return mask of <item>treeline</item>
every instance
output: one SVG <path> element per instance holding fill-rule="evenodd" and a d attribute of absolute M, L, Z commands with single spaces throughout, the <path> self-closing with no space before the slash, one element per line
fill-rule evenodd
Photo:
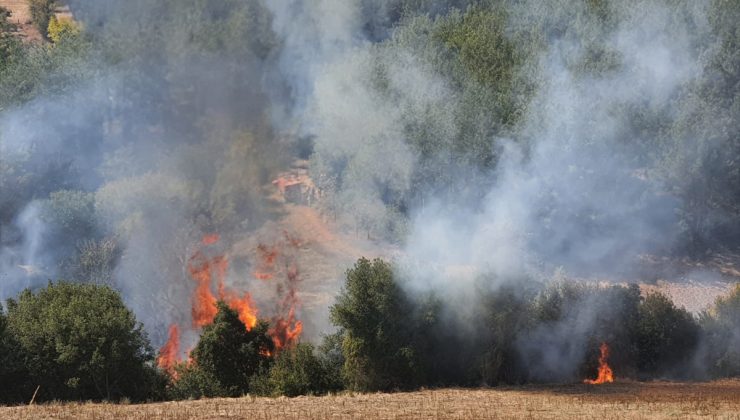
<path fill-rule="evenodd" d="M 319 347 L 304 342 L 276 353 L 264 320 L 248 331 L 235 312 L 222 302 L 213 324 L 204 327 L 198 342 L 186 359 L 167 372 L 158 366 L 146 334 L 117 292 L 106 286 L 57 282 L 35 292 L 27 290 L 7 302 L 7 309 L 0 318 L 0 401 L 6 404 L 26 403 L 38 388 L 37 401 L 70 400 L 145 401 L 243 395 L 290 396 L 322 394 L 344 390 L 367 391 L 389 391 L 441 386 L 471 386 L 544 382 L 576 382 L 596 376 L 600 343 L 607 343 L 610 349 L 609 363 L 618 378 L 649 379 L 659 378 L 706 379 L 740 375 L 740 286 L 718 300 L 712 309 L 694 317 L 657 292 L 642 296 L 636 286 L 594 286 L 559 280 L 546 285 L 517 282 L 490 291 L 481 285 L 476 299 L 465 303 L 466 308 L 455 308 L 434 295 L 419 300 L 404 291 L 404 283 L 385 261 L 360 259 L 346 274 L 344 289 L 331 309 L 331 320 L 338 331 L 325 337 Z"/>

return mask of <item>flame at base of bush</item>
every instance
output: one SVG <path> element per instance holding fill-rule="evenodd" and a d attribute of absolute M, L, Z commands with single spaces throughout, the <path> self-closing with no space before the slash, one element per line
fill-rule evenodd
<path fill-rule="evenodd" d="M 613 376 L 613 372 L 609 365 L 608 366 L 609 348 L 606 343 L 602 343 L 600 347 L 600 351 L 598 375 L 596 379 L 587 379 L 582 382 L 589 384 L 597 384 L 612 383 L 614 380 Z"/>
<path fill-rule="evenodd" d="M 216 300 L 222 300 L 238 313 L 240 319 L 248 331 L 256 326 L 258 318 L 258 310 L 250 294 L 245 292 L 241 295 L 235 291 L 227 288 L 224 283 L 229 264 L 227 257 L 223 255 L 210 257 L 198 249 L 188 261 L 188 272 L 197 285 L 193 293 L 191 305 L 192 325 L 196 329 L 212 324 L 217 312 Z M 262 280 L 270 280 L 281 274 L 285 274 L 285 284 L 279 283 L 276 288 L 284 294 L 278 305 L 276 315 L 270 319 L 272 326 L 268 332 L 274 343 L 276 352 L 297 342 L 303 327 L 302 322 L 296 318 L 296 308 L 299 304 L 296 287 L 300 279 L 299 272 L 293 257 L 286 254 L 285 269 L 281 270 L 276 267 L 276 259 L 282 255 L 281 248 L 298 248 L 301 243 L 299 239 L 290 236 L 287 232 L 283 232 L 284 239 L 271 247 L 260 245 L 257 250 L 260 255 L 262 274 L 255 273 L 255 278 Z M 160 349 L 156 364 L 177 380 L 176 366 L 181 362 L 180 352 L 180 329 L 176 323 L 170 327 L 167 343 Z M 216 244 L 220 239 L 218 234 L 204 236 L 201 245 L 208 246 Z M 273 353 L 265 350 L 264 355 L 273 357 Z M 215 279 L 217 295 L 212 294 Z"/>

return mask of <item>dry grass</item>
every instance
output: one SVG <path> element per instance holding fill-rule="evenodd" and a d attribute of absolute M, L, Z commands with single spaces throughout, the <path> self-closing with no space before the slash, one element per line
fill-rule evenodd
<path fill-rule="evenodd" d="M 551 386 L 534 386 L 471 390 L 451 389 L 389 394 L 348 394 L 320 397 L 279 398 L 275 399 L 246 397 L 235 399 L 216 399 L 136 405 L 86 404 L 55 404 L 26 407 L 0 408 L 0 417 L 22 419 L 56 418 L 95 419 L 100 418 L 161 419 L 212 418 L 287 419 L 366 418 L 395 419 L 429 419 L 568 418 L 631 419 L 636 418 L 740 418 L 740 381 L 723 381 L 707 383 L 673 383 L 663 382 L 643 383 L 625 382 L 600 386 L 573 385 Z"/>

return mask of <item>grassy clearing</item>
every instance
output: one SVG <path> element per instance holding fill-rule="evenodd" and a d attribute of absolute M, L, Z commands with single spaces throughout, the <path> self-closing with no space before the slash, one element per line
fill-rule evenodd
<path fill-rule="evenodd" d="M 600 386 L 575 385 L 537 386 L 468 390 L 459 389 L 429 390 L 406 393 L 384 394 L 347 394 L 319 397 L 277 398 L 257 398 L 217 399 L 137 405 L 89 404 L 52 404 L 27 407 L 0 408 L 0 417 L 24 419 L 53 418 L 97 419 L 102 418 L 159 419 L 206 418 L 297 419 L 321 419 L 330 418 L 433 419 L 442 418 L 465 419 L 532 418 L 591 418 L 612 419 L 655 418 L 740 418 L 740 380 L 703 383 L 652 382 L 648 383 L 622 382 Z"/>

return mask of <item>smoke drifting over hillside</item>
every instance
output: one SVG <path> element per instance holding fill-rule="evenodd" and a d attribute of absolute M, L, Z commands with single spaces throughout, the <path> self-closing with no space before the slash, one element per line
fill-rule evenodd
<path fill-rule="evenodd" d="M 193 283 L 185 267 L 202 235 L 217 232 L 225 235 L 223 253 L 242 236 L 247 236 L 273 215 L 263 196 L 271 175 L 289 165 L 298 150 L 310 149 L 310 172 L 322 191 L 321 209 L 335 216 L 339 225 L 405 250 L 397 262 L 410 292 L 447 296 L 450 313 L 460 309 L 475 292 L 472 279 L 485 273 L 490 290 L 524 277 L 546 282 L 558 266 L 578 277 L 638 278 L 637 259 L 641 253 L 666 253 L 683 245 L 685 196 L 675 190 L 686 181 L 665 173 L 666 149 L 686 153 L 686 163 L 714 152 L 710 146 L 695 153 L 654 139 L 692 109 L 679 98 L 688 97 L 713 51 L 703 43 L 710 30 L 705 5 L 697 3 L 674 8 L 663 2 L 608 4 L 598 11 L 585 3 L 511 2 L 502 21 L 476 15 L 466 2 L 341 1 L 228 1 L 213 5 L 138 0 L 125 2 L 76 0 L 70 4 L 93 44 L 109 50 L 91 48 L 75 71 L 82 79 L 72 90 L 51 93 L 3 113 L 0 119 L 0 164 L 33 173 L 30 183 L 2 195 L 3 208 L 16 215 L 11 224 L 0 226 L 0 297 L 5 298 L 53 278 L 81 273 L 69 263 L 79 248 L 74 232 L 90 228 L 92 240 L 115 237 L 121 254 L 110 258 L 110 283 L 117 287 L 160 345 L 171 323 L 189 324 Z M 561 324 L 529 335 L 518 342 L 525 360 L 532 355 L 533 343 L 548 342 L 553 352 L 542 358 L 547 378 L 571 376 L 584 354 L 570 354 L 594 327 L 599 302 L 582 302 L 584 306 Z M 500 48 L 501 55 L 484 69 L 464 47 L 453 25 L 477 25 L 489 38 L 480 48 Z M 60 218 L 47 210 L 65 201 L 48 195 L 59 190 L 83 190 L 90 202 L 73 211 L 90 214 L 94 221 Z M 226 280 L 237 288 L 249 289 L 248 270 L 232 268 Z M 566 11 L 584 18 L 583 27 L 567 27 Z M 660 129 L 646 129 L 648 117 L 659 121 Z"/>

